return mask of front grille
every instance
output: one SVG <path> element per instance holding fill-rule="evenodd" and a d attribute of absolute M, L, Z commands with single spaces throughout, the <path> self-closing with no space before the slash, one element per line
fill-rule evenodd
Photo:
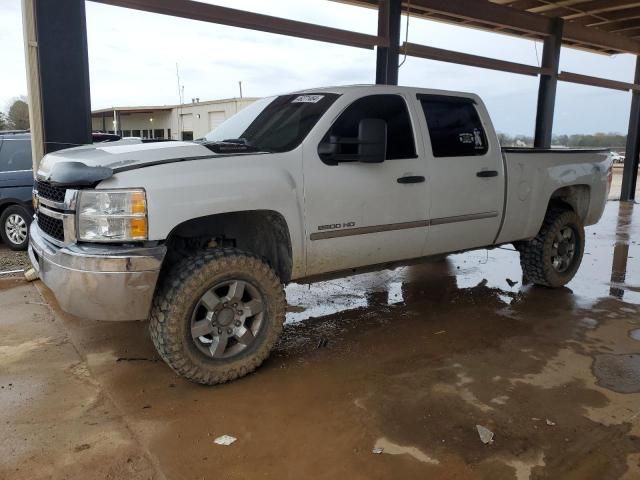
<path fill-rule="evenodd" d="M 47 182 L 37 181 L 36 184 L 36 188 L 39 197 L 47 199 L 56 202 L 64 202 L 67 189 L 63 187 L 58 187 L 54 186 Z"/>
<path fill-rule="evenodd" d="M 53 218 L 44 214 L 40 211 L 37 216 L 37 223 L 41 231 L 53 238 L 60 241 L 64 241 L 64 230 L 63 221 L 60 219 Z"/>

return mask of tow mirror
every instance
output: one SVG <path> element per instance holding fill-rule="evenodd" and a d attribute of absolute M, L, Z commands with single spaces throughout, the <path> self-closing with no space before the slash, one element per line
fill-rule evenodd
<path fill-rule="evenodd" d="M 358 144 L 358 161 L 365 163 L 380 163 L 384 161 L 386 156 L 387 138 L 387 124 L 383 119 L 366 118 L 359 121 Z"/>
<path fill-rule="evenodd" d="M 387 139 L 387 125 L 385 121 L 381 119 L 369 118 L 360 119 L 358 126 L 358 135 L 356 138 L 350 137 L 339 137 L 334 135 L 330 135 L 328 141 L 321 142 L 318 147 L 318 153 L 324 162 L 331 165 L 336 165 L 343 162 L 381 163 L 386 159 Z"/>

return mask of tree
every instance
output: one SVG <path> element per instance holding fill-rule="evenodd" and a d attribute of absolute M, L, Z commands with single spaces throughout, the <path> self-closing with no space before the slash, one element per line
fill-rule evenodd
<path fill-rule="evenodd" d="M 7 117 L 9 126 L 9 128 L 17 130 L 25 130 L 30 128 L 28 105 L 22 98 L 19 98 L 14 100 L 9 109 Z"/>
<path fill-rule="evenodd" d="M 3 112 L 0 112 L 0 131 L 9 129 L 8 124 L 5 115 Z"/>

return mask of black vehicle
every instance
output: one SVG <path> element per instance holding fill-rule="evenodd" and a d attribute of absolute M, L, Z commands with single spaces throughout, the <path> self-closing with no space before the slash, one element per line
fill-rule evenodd
<path fill-rule="evenodd" d="M 19 131 L 0 132 L 0 236 L 6 245 L 13 250 L 25 250 L 28 245 L 28 229 L 34 213 L 32 205 L 32 198 L 33 180 L 31 150 L 31 136 L 29 132 Z"/>
<path fill-rule="evenodd" d="M 28 243 L 28 230 L 34 214 L 32 203 L 33 180 L 31 146 L 31 134 L 27 131 L 0 131 L 0 236 L 6 245 L 13 250 L 26 250 Z M 117 135 L 98 132 L 93 132 L 92 137 L 94 143 L 120 140 L 121 136 Z"/>

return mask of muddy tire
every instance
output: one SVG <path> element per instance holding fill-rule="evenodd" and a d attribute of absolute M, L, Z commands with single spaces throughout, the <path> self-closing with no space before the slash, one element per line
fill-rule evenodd
<path fill-rule="evenodd" d="M 193 382 L 210 385 L 227 382 L 242 377 L 255 370 L 268 356 L 282 332 L 286 305 L 283 285 L 274 270 L 265 262 L 252 254 L 234 249 L 217 249 L 195 254 L 180 261 L 166 273 L 154 298 L 150 319 L 150 332 L 152 340 L 160 356 L 177 374 Z"/>
<path fill-rule="evenodd" d="M 584 228 L 580 219 L 575 212 L 566 208 L 552 207 L 547 213 L 542 226 L 536 237 L 529 241 L 519 243 L 520 261 L 524 277 L 535 284 L 550 287 L 560 287 L 568 283 L 575 275 L 581 263 L 584 250 L 585 239 Z"/>

